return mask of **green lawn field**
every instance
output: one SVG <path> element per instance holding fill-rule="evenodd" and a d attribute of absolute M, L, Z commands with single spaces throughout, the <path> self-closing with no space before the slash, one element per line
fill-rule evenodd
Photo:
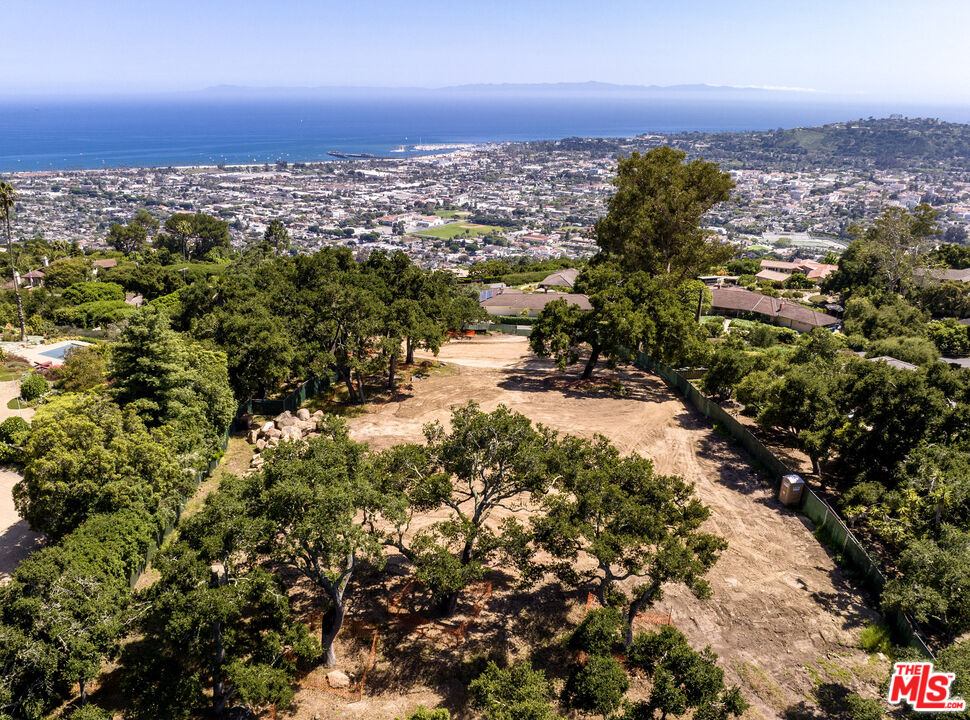
<path fill-rule="evenodd" d="M 467 229 L 467 237 L 477 237 L 494 232 L 502 232 L 504 228 L 497 226 L 482 225 L 467 223 L 457 222 L 434 228 L 425 229 L 414 233 L 425 237 L 432 237 L 446 239 L 452 239 L 460 236 L 464 237 Z"/>

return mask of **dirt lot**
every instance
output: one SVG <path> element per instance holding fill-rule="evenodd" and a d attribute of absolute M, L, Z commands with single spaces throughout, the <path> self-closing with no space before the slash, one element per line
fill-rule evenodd
<path fill-rule="evenodd" d="M 450 407 L 474 399 L 489 411 L 501 403 L 560 431 L 579 435 L 606 434 L 624 452 L 636 451 L 654 459 L 659 472 L 686 476 L 712 510 L 710 529 L 726 537 L 730 546 L 709 575 L 714 596 L 701 602 L 679 587 L 670 588 L 659 606 L 697 647 L 709 644 L 718 653 L 730 683 L 739 683 L 752 706 L 746 717 L 777 718 L 800 707 L 804 717 L 824 717 L 807 706 L 814 688 L 831 682 L 874 697 L 888 664 L 856 649 L 861 626 L 877 617 L 862 594 L 849 584 L 828 553 L 814 540 L 807 522 L 779 505 L 739 451 L 655 377 L 633 370 L 597 371 L 622 383 L 622 394 L 580 389 L 563 381 L 549 364 L 534 359 L 524 338 L 502 336 L 449 343 L 438 356 L 452 370 L 416 380 L 405 397 L 380 405 L 349 421 L 353 437 L 380 449 L 401 441 L 420 441 L 423 423 L 448 419 Z M 465 645 L 448 649 L 403 633 L 381 635 L 377 663 L 368 679 L 367 693 L 359 702 L 344 701 L 319 690 L 302 689 L 297 698 L 299 717 L 395 718 L 422 704 L 435 705 L 442 701 L 460 716 L 461 663 L 476 655 L 500 650 L 515 657 L 532 643 L 545 644 L 582 618 L 584 595 L 563 593 L 553 582 L 524 595 L 508 591 L 498 585 Z M 347 672 L 359 671 L 370 643 L 347 634 L 342 641 Z M 359 600 L 350 617 L 374 614 Z M 401 584 L 387 581 L 388 593 Z"/>

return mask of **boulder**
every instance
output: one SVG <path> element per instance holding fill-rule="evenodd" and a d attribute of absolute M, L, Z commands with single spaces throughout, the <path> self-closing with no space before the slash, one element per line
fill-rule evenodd
<path fill-rule="evenodd" d="M 320 419 L 324 416 L 324 412 L 322 410 L 318 410 L 313 413 L 312 412 L 311 418 L 315 420 L 319 420 Z"/>
<path fill-rule="evenodd" d="M 275 423 L 272 421 L 267 421 L 260 426 L 260 433 L 266 433 L 270 430 L 275 429 Z"/>
<path fill-rule="evenodd" d="M 326 675 L 327 683 L 333 688 L 346 688 L 350 686 L 350 679 L 347 674 L 339 670 L 333 670 Z"/>
<path fill-rule="evenodd" d="M 282 435 L 282 431 L 274 427 L 264 432 L 264 434 L 267 438 L 274 439 L 280 438 Z"/>
<path fill-rule="evenodd" d="M 300 421 L 306 421 L 310 419 L 311 415 L 309 409 L 301 408 L 297 411 L 296 416 Z"/>
<path fill-rule="evenodd" d="M 255 443 L 256 448 L 261 451 L 262 450 L 266 447 L 266 440 L 262 438 L 259 438 Z"/>
<path fill-rule="evenodd" d="M 273 448 L 278 447 L 280 441 L 279 437 L 271 437 L 267 442 L 267 447 Z"/>
<path fill-rule="evenodd" d="M 297 423 L 296 427 L 304 433 L 317 429 L 317 423 L 312 420 L 307 420 L 305 421 L 301 421 Z"/>
<path fill-rule="evenodd" d="M 248 437 L 248 442 L 251 444 L 255 444 L 259 437 L 259 432 L 257 429 L 249 430 Z"/>
<path fill-rule="evenodd" d="M 275 420 L 276 427 L 281 429 L 285 427 L 293 425 L 297 422 L 297 418 L 288 411 L 285 411 L 276 417 Z"/>
<path fill-rule="evenodd" d="M 297 441 L 302 440 L 303 434 L 299 427 L 293 426 L 288 426 L 283 429 L 282 434 L 283 432 L 282 438 L 288 440 Z"/>

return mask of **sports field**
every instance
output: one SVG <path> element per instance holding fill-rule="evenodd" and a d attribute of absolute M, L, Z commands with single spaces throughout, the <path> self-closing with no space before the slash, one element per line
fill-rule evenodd
<path fill-rule="evenodd" d="M 474 223 L 455 222 L 434 228 L 430 228 L 416 233 L 415 234 L 427 237 L 432 237 L 446 239 L 453 239 L 460 236 L 473 238 L 493 233 L 500 233 L 507 229 L 499 226 L 472 224 Z"/>

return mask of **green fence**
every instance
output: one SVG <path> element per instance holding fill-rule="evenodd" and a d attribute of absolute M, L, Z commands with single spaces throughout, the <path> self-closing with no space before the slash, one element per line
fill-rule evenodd
<path fill-rule="evenodd" d="M 886 584 L 886 578 L 861 544 L 833 509 L 806 485 L 799 510 L 814 523 L 817 537 L 833 551 L 839 564 L 878 601 Z M 705 396 L 685 377 L 670 367 L 654 361 L 644 354 L 638 354 L 636 362 L 637 366 L 655 373 L 670 385 L 678 389 L 692 406 L 709 418 L 747 451 L 749 455 L 772 476 L 776 490 L 780 487 L 782 477 L 793 472 L 768 449 L 746 428 L 716 403 Z M 886 613 L 884 617 L 893 630 L 897 639 L 932 659 L 933 654 L 910 619 L 901 613 Z"/>
<path fill-rule="evenodd" d="M 248 400 L 241 405 L 237 414 L 237 421 L 245 414 L 274 416 L 286 411 L 295 412 L 304 402 L 329 388 L 336 379 L 332 376 L 310 378 L 300 385 L 291 393 L 285 397 L 272 399 L 264 398 L 255 398 Z"/>

